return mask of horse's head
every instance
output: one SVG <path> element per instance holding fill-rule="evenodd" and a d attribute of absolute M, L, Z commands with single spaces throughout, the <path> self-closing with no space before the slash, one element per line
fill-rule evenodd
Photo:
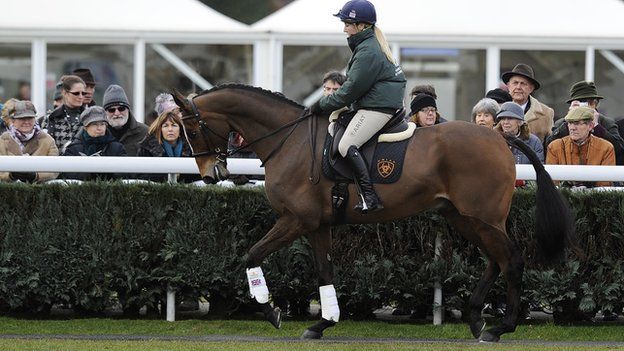
<path fill-rule="evenodd" d="M 206 111 L 200 111 L 195 104 L 192 97 L 190 100 L 186 98 L 177 91 L 174 91 L 173 96 L 183 115 L 182 119 L 185 135 L 197 164 L 201 175 L 204 182 L 211 184 L 229 178 L 229 172 L 227 169 L 226 156 L 228 145 L 228 139 L 230 128 L 224 116 Z"/>

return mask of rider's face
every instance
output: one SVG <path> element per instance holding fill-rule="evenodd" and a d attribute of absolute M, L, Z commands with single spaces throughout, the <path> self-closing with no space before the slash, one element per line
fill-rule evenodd
<path fill-rule="evenodd" d="M 343 30 L 349 37 L 359 32 L 357 25 L 358 24 L 352 23 L 344 22 L 344 30 Z"/>

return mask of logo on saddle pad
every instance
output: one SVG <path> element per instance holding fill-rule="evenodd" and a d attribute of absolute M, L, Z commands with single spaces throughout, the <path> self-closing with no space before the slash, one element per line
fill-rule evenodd
<path fill-rule="evenodd" d="M 390 176 L 393 172 L 394 171 L 396 162 L 394 160 L 380 159 L 379 159 L 377 163 L 377 170 L 380 176 L 384 178 L 386 178 Z"/>

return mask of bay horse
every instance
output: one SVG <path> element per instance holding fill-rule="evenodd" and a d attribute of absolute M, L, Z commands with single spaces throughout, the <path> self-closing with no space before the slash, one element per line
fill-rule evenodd
<path fill-rule="evenodd" d="M 503 138 L 498 132 L 473 124 L 457 121 L 417 129 L 408 144 L 402 174 L 396 183 L 374 185 L 385 208 L 380 211 L 363 215 L 352 209 L 358 200 L 353 183 L 349 187 L 349 201 L 345 217 L 348 223 L 371 223 L 396 220 L 430 209 L 437 209 L 462 236 L 479 247 L 488 260 L 487 267 L 469 300 L 470 329 L 474 337 L 482 341 L 497 342 L 502 334 L 515 331 L 519 314 L 524 264 L 523 257 L 506 232 L 506 220 L 510 210 L 515 184 L 515 162 L 507 144 L 518 147 L 531 158 L 537 174 L 536 238 L 544 259 L 551 260 L 562 257 L 565 247 L 575 243 L 573 221 L 566 203 L 532 150 L 516 137 Z M 319 279 L 322 319 L 304 331 L 302 338 L 321 338 L 325 329 L 335 325 L 339 318 L 339 310 L 332 282 L 331 241 L 332 211 L 331 190 L 333 182 L 320 174 L 322 149 L 328 124 L 327 118 L 310 115 L 304 107 L 280 94 L 254 87 L 240 84 L 225 84 L 204 92 L 189 100 L 176 91 L 173 95 L 183 115 L 184 130 L 204 182 L 214 183 L 227 177 L 226 161 L 229 132 L 239 132 L 265 165 L 265 191 L 272 208 L 278 215 L 278 219 L 270 231 L 249 250 L 245 261 L 251 293 L 261 305 L 266 318 L 278 329 L 281 324 L 281 311 L 270 305 L 268 291 L 260 265 L 268 255 L 286 246 L 302 235 L 307 235 L 314 254 Z M 486 330 L 481 313 L 486 295 L 502 271 L 507 285 L 507 309 L 501 324 Z"/>

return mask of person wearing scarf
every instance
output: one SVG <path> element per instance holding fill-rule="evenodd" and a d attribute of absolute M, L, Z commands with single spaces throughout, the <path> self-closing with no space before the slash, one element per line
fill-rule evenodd
<path fill-rule="evenodd" d="M 105 110 L 99 106 L 86 107 L 81 116 L 81 122 L 83 127 L 66 149 L 62 156 L 126 156 L 127 154 L 123 145 L 117 141 L 108 129 L 108 124 Z M 64 173 L 62 177 L 68 179 L 90 180 L 95 179 L 112 179 L 121 178 L 121 175 L 101 173 L 103 174 L 71 173 Z"/>
<path fill-rule="evenodd" d="M 182 128 L 181 115 L 177 106 L 173 101 L 169 94 L 160 94 L 156 100 L 156 110 L 160 115 L 149 127 L 147 136 L 141 142 L 139 146 L 138 156 L 143 157 L 190 157 L 191 152 L 186 141 L 182 135 Z M 141 178 L 153 181 L 163 182 L 168 179 L 167 174 L 143 174 Z M 177 181 L 185 183 L 196 181 L 201 179 L 199 175 L 189 174 L 184 174 L 179 177 Z"/>
<path fill-rule="evenodd" d="M 7 156 L 58 156 L 59 152 L 52 137 L 42 130 L 35 120 L 36 116 L 36 111 L 34 105 L 29 101 L 15 101 L 14 108 L 10 116 L 11 122 L 7 131 L 0 136 L 0 155 Z M 0 181 L 18 181 L 30 183 L 41 183 L 56 178 L 59 173 L 41 172 L 0 172 Z"/>

